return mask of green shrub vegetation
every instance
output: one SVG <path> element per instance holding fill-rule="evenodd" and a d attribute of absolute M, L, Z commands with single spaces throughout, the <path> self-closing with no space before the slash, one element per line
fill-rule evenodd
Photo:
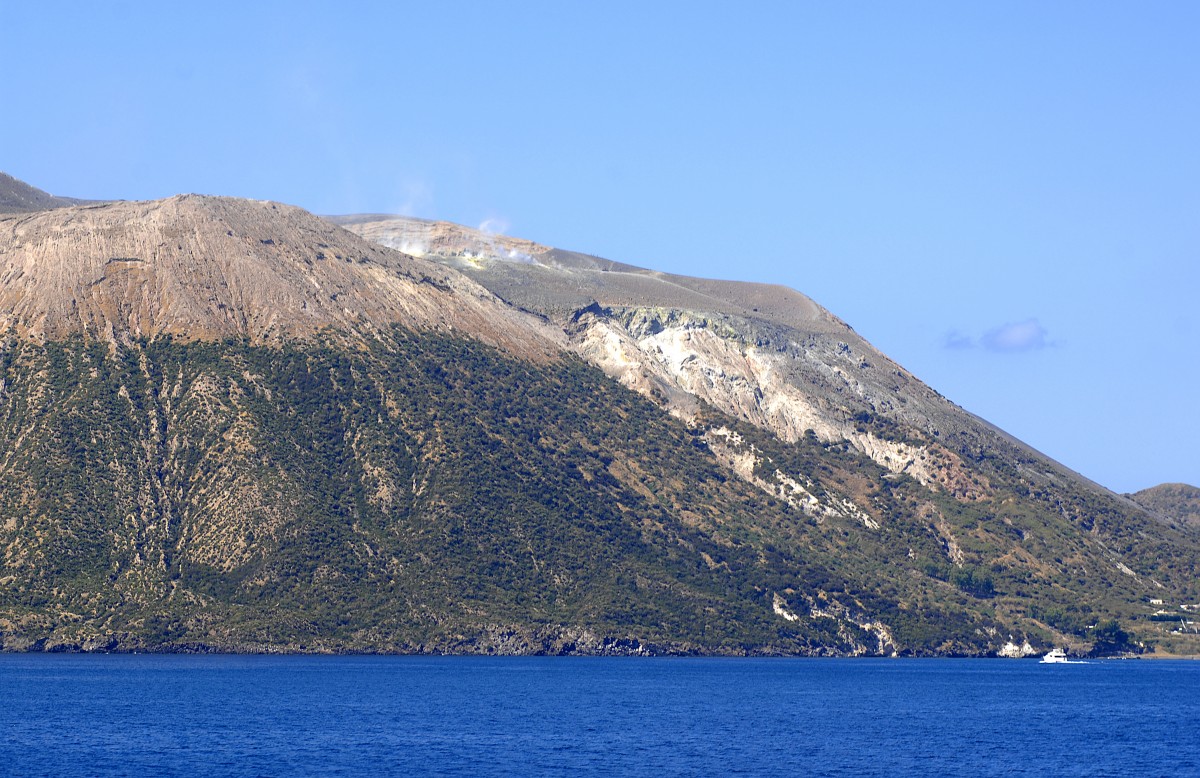
<path fill-rule="evenodd" d="M 1128 528 L 1118 508 L 1075 494 L 1052 493 L 995 469 L 990 476 L 1003 487 L 990 501 L 968 504 L 885 471 L 847 448 L 807 438 L 790 445 L 712 411 L 691 428 L 579 361 L 526 363 L 470 339 L 398 329 L 367 342 L 338 338 L 266 348 L 235 340 L 213 343 L 160 339 L 118 346 L 80 339 L 42 344 L 12 341 L 0 349 L 0 530 L 5 552 L 0 578 L 0 638 L 4 646 L 168 650 L 985 654 L 1013 635 L 1047 642 L 1054 631 L 1081 634 L 1092 612 L 1128 616 L 1149 585 L 1118 572 L 1083 536 L 1098 533 L 1170 586 L 1188 578 L 1196 556 L 1174 554 L 1175 573 L 1152 560 L 1163 548 Z M 736 431 L 760 454 L 756 477 L 769 482 L 778 471 L 805 479 L 827 504 L 853 504 L 859 511 L 818 515 L 733 475 L 709 450 L 705 433 L 718 425 Z M 947 535 L 954 538 L 961 560 L 949 556 Z"/>

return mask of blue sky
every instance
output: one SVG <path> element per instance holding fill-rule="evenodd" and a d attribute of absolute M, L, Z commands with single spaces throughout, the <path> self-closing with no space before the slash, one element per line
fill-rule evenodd
<path fill-rule="evenodd" d="M 681 274 L 783 283 L 810 295 L 943 394 L 1085 475 L 1121 493 L 1172 480 L 1199 485 L 1200 304 L 1200 4 L 1190 2 L 816 3 L 399 3 L 73 3 L 0 0 L 0 169 L 58 195 L 141 200 L 190 191 L 275 199 L 323 213 L 398 212 L 477 225 L 488 220 L 521 237 Z"/>

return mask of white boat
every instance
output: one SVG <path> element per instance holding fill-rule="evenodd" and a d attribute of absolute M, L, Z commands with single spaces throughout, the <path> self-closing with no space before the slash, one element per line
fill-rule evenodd
<path fill-rule="evenodd" d="M 1054 648 L 1040 659 L 1040 663 L 1069 664 L 1084 664 L 1086 663 L 1078 660 L 1072 660 L 1068 658 L 1064 650 L 1060 648 Z"/>
<path fill-rule="evenodd" d="M 1054 648 L 1041 658 L 1041 663 L 1065 663 L 1068 661 L 1064 650 L 1060 648 Z"/>

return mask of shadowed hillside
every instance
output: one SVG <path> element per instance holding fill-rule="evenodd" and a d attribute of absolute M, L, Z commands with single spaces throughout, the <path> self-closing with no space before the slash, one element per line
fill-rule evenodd
<path fill-rule="evenodd" d="M 65 207 L 87 202 L 71 198 L 57 197 L 27 184 L 0 171 L 0 214 L 9 213 L 23 213 Z"/>

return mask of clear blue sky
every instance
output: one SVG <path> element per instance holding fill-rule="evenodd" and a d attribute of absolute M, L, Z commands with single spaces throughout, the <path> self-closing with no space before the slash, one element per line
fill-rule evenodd
<path fill-rule="evenodd" d="M 1200 2 L 457 3 L 151 2 L 0 2 L 0 169 L 56 194 L 95 198 L 151 199 L 187 191 L 276 199 L 324 213 L 400 212 L 476 225 L 491 218 L 521 237 L 677 273 L 787 284 L 813 297 L 943 394 L 1093 479 L 1122 493 L 1170 480 L 1200 485 L 1200 348 Z"/>

